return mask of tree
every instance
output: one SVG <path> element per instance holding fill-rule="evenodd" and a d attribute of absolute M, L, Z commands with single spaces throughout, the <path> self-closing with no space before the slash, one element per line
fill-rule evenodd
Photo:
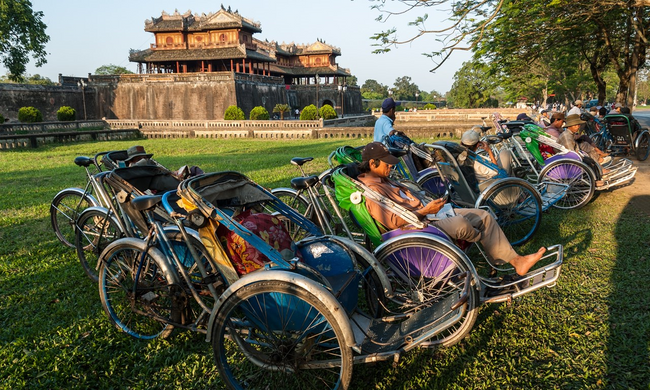
<path fill-rule="evenodd" d="M 290 106 L 286 104 L 275 104 L 277 105 L 273 108 L 273 112 L 276 113 L 280 113 L 280 119 L 283 120 L 284 118 L 284 114 L 290 111 Z"/>
<path fill-rule="evenodd" d="M 454 75 L 454 82 L 451 89 L 447 95 L 447 98 L 451 106 L 458 108 L 468 108 L 491 107 L 496 106 L 496 100 L 491 97 L 492 93 L 495 88 L 490 77 L 488 77 L 488 68 L 485 64 L 475 61 L 469 61 L 464 63 L 460 70 Z"/>
<path fill-rule="evenodd" d="M 52 80 L 47 77 L 40 76 L 38 73 L 34 75 L 24 75 L 20 81 L 20 83 L 38 85 L 57 85 Z M 10 73 L 5 74 L 7 75 L 0 76 L 0 83 L 17 83 L 16 77 L 12 77 Z"/>
<path fill-rule="evenodd" d="M 373 79 L 367 79 L 361 87 L 360 91 L 364 99 L 376 100 L 384 98 L 388 96 L 388 87 L 384 85 L 380 84 L 380 83 Z"/>
<path fill-rule="evenodd" d="M 33 12 L 31 3 L 27 0 L 2 0 L 0 4 L 0 58 L 4 66 L 8 69 L 10 79 L 14 81 L 21 81 L 26 71 L 26 67 L 31 55 L 35 60 L 36 66 L 41 66 L 47 62 L 46 57 L 45 45 L 51 38 L 45 33 L 46 25 L 42 22 L 43 12 Z"/>
<path fill-rule="evenodd" d="M 124 67 L 112 64 L 107 64 L 109 65 L 103 65 L 99 67 L 95 70 L 95 74 L 98 75 L 111 75 L 127 74 L 131 74 L 135 73 L 129 70 Z"/>
<path fill-rule="evenodd" d="M 357 77 L 352 75 L 352 76 L 347 77 L 345 81 L 345 84 L 349 86 L 356 86 L 358 85 L 358 81 Z"/>
<path fill-rule="evenodd" d="M 415 100 L 415 94 L 420 92 L 419 88 L 415 84 L 411 82 L 411 77 L 407 76 L 403 76 L 396 79 L 392 90 L 393 92 L 393 97 L 397 100 Z"/>

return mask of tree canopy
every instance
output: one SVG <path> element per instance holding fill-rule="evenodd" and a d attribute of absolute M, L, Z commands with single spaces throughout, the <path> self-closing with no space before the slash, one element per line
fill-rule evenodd
<path fill-rule="evenodd" d="M 30 56 L 34 58 L 36 66 L 41 66 L 47 62 L 46 57 L 45 44 L 50 40 L 45 31 L 47 26 L 42 22 L 43 12 L 33 12 L 31 2 L 27 0 L 0 0 L 0 59 L 9 72 L 9 77 L 14 81 L 21 81 L 26 71 L 26 66 L 30 59 Z"/>
<path fill-rule="evenodd" d="M 95 74 L 98 75 L 111 75 L 127 74 L 131 74 L 135 73 L 129 70 L 124 67 L 112 64 L 107 64 L 109 65 L 103 65 L 99 67 L 95 70 Z"/>
<path fill-rule="evenodd" d="M 534 83 L 538 91 L 551 89 L 564 90 L 567 101 L 592 96 L 602 101 L 608 98 L 607 72 L 612 69 L 618 78 L 616 100 L 632 106 L 637 82 L 637 72 L 645 66 L 650 26 L 650 15 L 646 0 L 551 0 L 463 0 L 404 0 L 392 1 L 380 0 L 373 6 L 379 13 L 378 19 L 385 22 L 395 15 L 408 13 L 412 18 L 408 26 L 416 29 L 403 37 L 398 34 L 398 28 L 390 28 L 374 35 L 378 52 L 388 51 L 395 47 L 426 36 L 431 37 L 435 45 L 433 51 L 424 54 L 434 59 L 433 72 L 457 50 L 473 50 L 475 60 L 489 66 L 488 75 L 497 79 L 527 81 L 529 85 L 521 88 L 527 89 Z M 428 12 L 448 8 L 447 18 L 430 23 Z M 510 91 L 512 95 L 524 91 Z M 432 25 L 434 29 L 427 28 L 427 24 Z"/>

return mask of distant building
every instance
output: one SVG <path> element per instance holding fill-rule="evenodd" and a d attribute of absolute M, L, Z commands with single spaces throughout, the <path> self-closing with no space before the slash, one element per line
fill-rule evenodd
<path fill-rule="evenodd" d="M 256 39 L 253 35 L 262 31 L 260 23 L 245 18 L 236 11 L 222 9 L 217 12 L 206 15 L 193 14 L 189 11 L 184 14 L 176 12 L 171 15 L 164 12 L 160 17 L 145 21 L 145 31 L 154 33 L 155 41 L 148 50 L 131 51 L 129 61 L 138 63 L 138 73 L 180 73 L 229 71 L 267 76 L 283 77 L 285 84 L 311 84 L 316 75 L 323 79 L 322 84 L 345 84 L 345 78 L 350 76 L 350 70 L 337 66 L 336 57 L 341 55 L 340 49 L 320 41 L 308 45 L 282 44 L 267 40 L 263 41 Z"/>
<path fill-rule="evenodd" d="M 138 64 L 138 74 L 101 76 L 90 75 L 88 93 L 94 94 L 97 116 L 112 119 L 174 119 L 183 120 L 206 119 L 222 119 L 228 106 L 237 104 L 247 116 L 254 107 L 261 106 L 271 112 L 277 104 L 288 104 L 293 111 L 313 104 L 317 106 L 331 105 L 340 115 L 362 113 L 361 93 L 358 86 L 346 86 L 346 78 L 351 75 L 350 70 L 339 67 L 335 60 L 341 55 L 341 50 L 320 40 L 307 45 L 287 44 L 257 39 L 253 36 L 262 31 L 260 23 L 252 21 L 222 6 L 219 12 L 199 15 L 190 12 L 169 14 L 163 12 L 161 16 L 145 21 L 145 30 L 154 34 L 154 43 L 148 49 L 130 52 L 129 60 Z"/>

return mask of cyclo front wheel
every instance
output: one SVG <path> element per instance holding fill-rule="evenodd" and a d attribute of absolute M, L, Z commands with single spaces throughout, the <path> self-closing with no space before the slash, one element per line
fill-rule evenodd
<path fill-rule="evenodd" d="M 156 249 L 150 247 L 143 259 L 142 255 L 148 247 L 144 241 L 132 238 L 127 238 L 113 242 L 103 255 L 99 275 L 99 291 L 102 305 L 110 320 L 117 328 L 135 338 L 142 339 L 165 338 L 170 335 L 174 327 L 169 322 L 178 320 L 180 316 L 180 310 L 175 310 L 176 288 L 168 279 L 166 274 L 163 270 L 161 255 Z"/>
<path fill-rule="evenodd" d="M 57 238 L 65 245 L 71 248 L 75 248 L 75 222 L 82 211 L 91 206 L 99 206 L 98 202 L 90 195 L 79 188 L 68 188 L 59 192 L 54 198 L 51 204 L 50 209 L 51 224 Z"/>
<path fill-rule="evenodd" d="M 353 363 L 352 350 L 346 346 L 342 329 L 328 307 L 314 295 L 302 287 L 276 280 L 257 282 L 241 287 L 226 299 L 219 310 L 212 328 L 211 339 L 218 371 L 228 386 L 233 389 L 347 389 L 352 375 Z"/>
<path fill-rule="evenodd" d="M 461 275 L 470 270 L 470 266 L 458 255 L 449 248 L 453 244 L 413 236 L 399 239 L 376 250 L 375 257 L 386 268 L 394 293 L 394 297 L 387 297 L 388 308 L 392 313 L 416 311 L 419 307 L 431 305 L 451 294 L 461 294 L 464 286 L 459 282 Z M 478 312 L 477 306 L 479 301 L 478 292 L 475 286 L 470 286 L 467 307 L 464 317 L 451 327 L 442 332 L 429 341 L 434 344 L 447 347 L 455 344 L 462 340 L 469 332 L 475 323 Z"/>

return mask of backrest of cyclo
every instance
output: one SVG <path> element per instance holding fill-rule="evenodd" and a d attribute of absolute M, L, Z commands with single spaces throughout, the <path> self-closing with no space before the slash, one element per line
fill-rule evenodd
<path fill-rule="evenodd" d="M 103 156 L 102 161 L 107 170 L 113 170 L 119 168 L 123 168 L 127 165 L 123 162 L 128 158 L 128 154 L 126 150 L 121 150 L 119 151 L 112 151 L 107 153 Z"/>
<path fill-rule="evenodd" d="M 357 164 L 352 163 L 345 166 L 334 171 L 331 177 L 335 187 L 335 196 L 339 205 L 344 209 L 350 211 L 356 221 L 365 232 L 375 246 L 379 245 L 382 241 L 380 229 L 375 221 L 370 215 L 366 207 L 366 198 L 360 195 L 360 190 L 353 181 L 358 175 L 358 171 Z"/>
<path fill-rule="evenodd" d="M 341 172 L 346 168 L 342 168 L 334 173 L 332 177 L 335 183 L 337 200 L 342 207 L 350 210 L 359 221 L 374 245 L 378 246 L 382 242 L 401 235 L 417 232 L 422 232 L 434 235 L 449 240 L 448 236 L 436 227 L 428 225 L 422 229 L 397 229 L 380 233 L 377 222 L 371 217 L 367 210 L 364 197 L 359 197 L 353 204 L 350 200 L 350 195 L 358 190 L 351 178 Z M 436 277 L 446 273 L 454 264 L 450 259 L 434 249 L 430 249 L 418 246 L 414 246 L 392 254 L 387 260 L 391 266 L 412 277 Z M 420 261 L 425 258 L 428 261 Z"/>
<path fill-rule="evenodd" d="M 465 206 L 474 206 L 478 191 L 478 181 L 475 174 L 472 159 L 466 158 L 463 164 L 458 163 L 458 158 L 466 149 L 458 144 L 453 142 L 446 141 L 434 142 L 435 146 L 441 147 L 444 149 L 435 148 L 435 152 L 439 154 L 436 163 L 440 173 L 454 191 L 452 195 L 454 201 L 462 203 Z"/>
<path fill-rule="evenodd" d="M 291 248 L 296 250 L 302 262 L 317 270 L 331 284 L 333 292 L 339 299 L 346 310 L 352 311 L 356 305 L 357 299 L 356 280 L 351 280 L 359 277 L 356 272 L 350 251 L 330 239 L 324 237 L 319 239 L 304 240 L 303 242 L 292 243 Z M 210 182 L 210 177 L 206 178 L 206 182 L 203 189 L 197 189 L 203 198 L 220 209 L 225 208 L 244 208 L 272 199 L 270 195 L 243 175 L 233 172 L 229 172 L 219 175 L 213 175 L 217 180 Z M 291 239 L 284 224 L 278 220 L 277 228 L 270 227 L 257 230 L 249 222 L 255 223 L 255 218 L 237 222 L 245 229 L 250 231 L 268 243 L 268 240 L 280 240 Z M 260 248 L 256 249 L 268 260 L 263 251 L 279 250 L 270 244 L 266 249 Z M 297 255 L 287 253 L 288 248 L 284 248 L 280 255 L 286 260 Z M 234 262 L 231 248 L 224 248 Z M 318 279 L 306 272 L 305 275 L 316 280 Z M 282 304 L 282 299 L 277 299 L 275 304 Z M 229 239 L 236 238 L 231 234 Z M 251 214 L 252 217 L 261 214 Z M 245 236 L 240 239 L 246 240 Z M 219 234 L 219 230 L 214 234 Z"/>
<path fill-rule="evenodd" d="M 373 218 L 368 211 L 365 203 L 366 201 L 365 196 L 353 196 L 352 194 L 360 190 L 353 182 L 358 174 L 357 167 L 349 165 L 334 172 L 332 178 L 335 184 L 335 194 L 340 206 L 345 209 L 350 211 L 356 220 L 369 237 L 374 246 L 378 246 L 383 242 L 391 238 L 414 231 L 413 229 L 402 229 L 388 230 Z M 432 226 L 427 226 L 423 231 L 435 234 L 446 239 L 448 237 L 438 229 Z M 354 203 L 351 197 L 354 197 Z"/>
<path fill-rule="evenodd" d="M 172 176 L 170 172 L 162 168 L 155 166 L 136 166 L 138 167 L 119 168 L 115 170 L 110 174 L 118 177 L 123 181 L 133 188 L 122 188 L 132 196 L 136 196 L 149 193 L 156 194 L 162 194 L 166 192 L 177 188 L 180 181 Z M 129 201 L 122 205 L 124 210 L 132 221 L 141 231 L 145 231 L 147 228 L 143 215 L 131 207 Z M 164 221 L 168 219 L 165 213 L 158 207 L 154 215 Z"/>
<path fill-rule="evenodd" d="M 614 140 L 616 145 L 629 145 L 631 142 L 631 126 L 630 119 L 625 115 L 607 115 L 604 119 L 607 125 L 609 131 Z"/>

